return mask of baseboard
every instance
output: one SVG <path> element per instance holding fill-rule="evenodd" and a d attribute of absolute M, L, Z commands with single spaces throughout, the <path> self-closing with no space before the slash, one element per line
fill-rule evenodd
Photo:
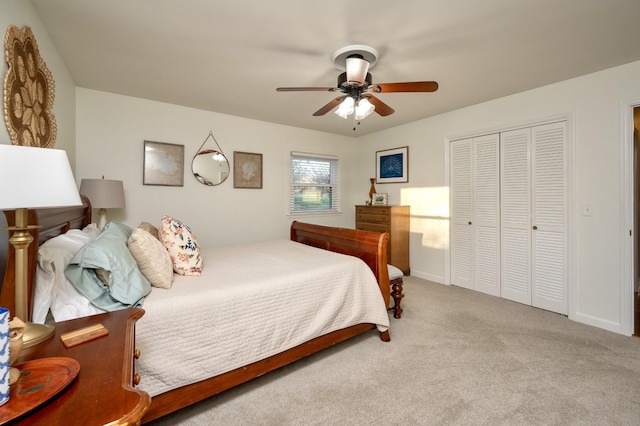
<path fill-rule="evenodd" d="M 412 268 L 411 272 L 411 276 L 412 276 L 423 279 L 440 284 L 445 284 L 445 277 L 418 271 Z"/>

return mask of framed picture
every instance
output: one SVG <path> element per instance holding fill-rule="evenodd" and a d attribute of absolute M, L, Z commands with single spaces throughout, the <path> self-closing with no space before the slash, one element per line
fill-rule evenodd
<path fill-rule="evenodd" d="M 262 154 L 257 153 L 239 152 L 234 151 L 234 188 L 262 189 Z"/>
<path fill-rule="evenodd" d="M 408 182 L 408 147 L 401 147 L 392 149 L 379 151 L 376 152 L 376 183 L 399 183 Z"/>
<path fill-rule="evenodd" d="M 184 186 L 184 145 L 150 141 L 144 140 L 143 185 L 180 186 Z"/>
<path fill-rule="evenodd" d="M 385 206 L 387 205 L 388 194 L 386 193 L 374 193 L 372 199 L 372 205 L 376 205 Z"/>

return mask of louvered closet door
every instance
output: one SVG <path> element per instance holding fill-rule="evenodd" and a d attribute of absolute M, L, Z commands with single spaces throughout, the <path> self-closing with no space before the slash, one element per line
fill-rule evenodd
<path fill-rule="evenodd" d="M 531 221 L 530 217 L 531 205 L 531 187 L 529 157 L 531 135 L 530 128 L 501 132 L 500 138 L 501 148 L 501 257 L 502 274 L 501 283 L 501 297 L 521 303 L 531 305 Z"/>
<path fill-rule="evenodd" d="M 566 122 L 531 127 L 532 147 L 532 226 L 532 305 L 541 308 L 564 314 L 568 313 L 566 267 L 566 182 L 565 159 Z"/>
<path fill-rule="evenodd" d="M 473 138 L 472 156 L 473 160 L 473 217 L 473 234 L 474 290 L 500 297 L 500 235 L 499 231 L 500 219 L 499 190 L 499 134 L 493 134 L 484 136 Z"/>
<path fill-rule="evenodd" d="M 450 247 L 450 256 L 451 284 L 471 289 L 473 288 L 472 236 L 472 211 L 473 199 L 471 175 L 472 171 L 472 159 L 471 155 L 472 143 L 471 139 L 450 142 L 450 200 L 451 212 Z"/>

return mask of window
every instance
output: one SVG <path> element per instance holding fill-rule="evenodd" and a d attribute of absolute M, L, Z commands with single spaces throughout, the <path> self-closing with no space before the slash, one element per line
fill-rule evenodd
<path fill-rule="evenodd" d="M 291 157 L 290 192 L 289 210 L 291 214 L 322 212 L 329 212 L 336 213 L 340 211 L 339 196 L 339 181 L 338 158 L 313 154 L 292 152 Z"/>

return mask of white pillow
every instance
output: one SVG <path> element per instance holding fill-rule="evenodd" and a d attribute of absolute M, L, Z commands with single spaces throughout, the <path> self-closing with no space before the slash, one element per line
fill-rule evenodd
<path fill-rule="evenodd" d="M 149 232 L 141 228 L 134 229 L 127 242 L 127 245 L 141 272 L 153 286 L 167 289 L 172 286 L 174 276 L 173 265 L 169 253 L 161 242 Z"/>
<path fill-rule="evenodd" d="M 92 240 L 95 240 L 101 232 L 96 223 L 91 223 L 83 228 L 82 231 L 88 235 Z"/>
<path fill-rule="evenodd" d="M 104 312 L 95 307 L 68 282 L 64 273 L 66 265 L 79 249 L 93 240 L 91 233 L 73 229 L 62 235 L 52 238 L 41 245 L 39 249 L 35 283 L 32 322 L 37 323 L 44 323 L 50 309 L 56 322 Z"/>

